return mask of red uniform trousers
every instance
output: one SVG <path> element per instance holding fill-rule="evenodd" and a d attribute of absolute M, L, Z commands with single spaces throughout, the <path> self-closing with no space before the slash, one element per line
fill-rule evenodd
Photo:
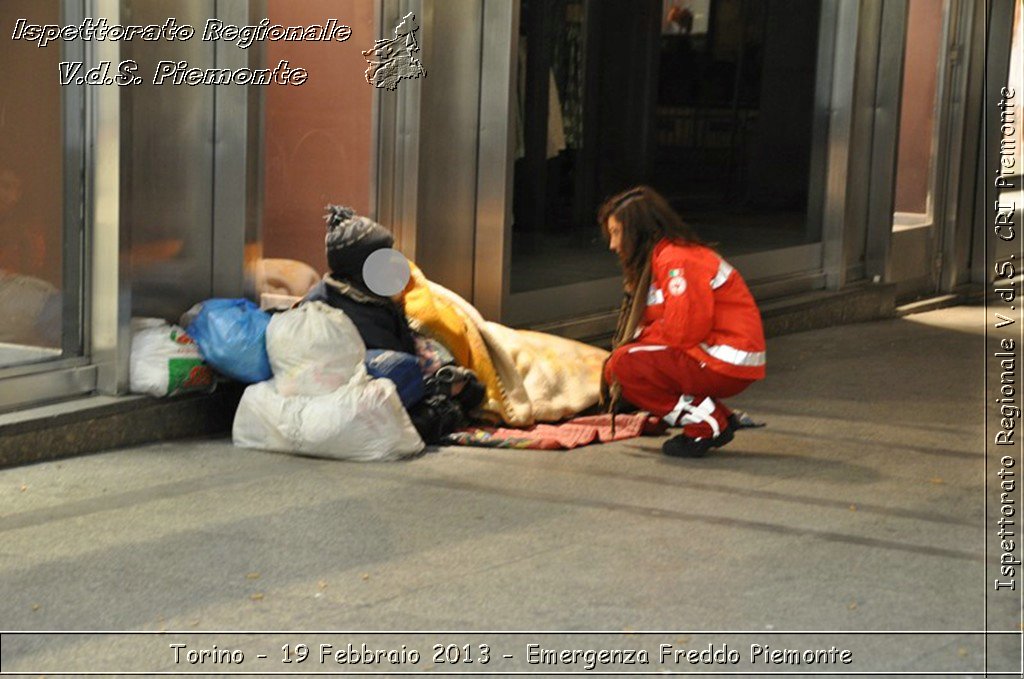
<path fill-rule="evenodd" d="M 695 439 L 718 435 L 727 425 L 732 411 L 716 400 L 736 395 L 755 381 L 716 373 L 681 349 L 661 345 L 639 344 L 627 344 L 614 351 L 605 368 L 605 378 L 608 383 L 616 381 L 621 385 L 623 398 L 638 407 L 662 419 L 670 426 L 683 426 L 684 434 Z"/>

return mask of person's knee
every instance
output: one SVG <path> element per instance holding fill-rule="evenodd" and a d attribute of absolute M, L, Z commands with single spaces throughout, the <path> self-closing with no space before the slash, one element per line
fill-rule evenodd
<path fill-rule="evenodd" d="M 620 347 L 612 352 L 604 367 L 604 372 L 605 380 L 610 383 L 614 381 L 620 381 L 620 377 L 622 360 L 628 353 L 625 347 Z"/>
<path fill-rule="evenodd" d="M 641 363 L 644 357 L 638 352 L 630 352 L 630 348 L 635 345 L 626 345 L 614 351 L 606 365 L 606 379 L 610 382 L 615 381 L 624 387 L 630 386 L 645 381 L 642 376 L 643 372 Z"/>
<path fill-rule="evenodd" d="M 737 378 L 721 378 L 717 382 L 707 389 L 708 395 L 719 399 L 730 398 L 739 394 L 756 381 Z"/>

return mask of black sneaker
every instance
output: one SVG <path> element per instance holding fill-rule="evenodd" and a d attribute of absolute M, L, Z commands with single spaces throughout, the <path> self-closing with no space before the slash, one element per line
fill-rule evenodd
<path fill-rule="evenodd" d="M 467 421 L 457 401 L 441 394 L 426 397 L 408 411 L 413 425 L 425 443 L 431 445 L 440 443 L 445 436 L 466 425 Z"/>
<path fill-rule="evenodd" d="M 694 439 L 684 434 L 680 434 L 670 439 L 663 444 L 662 449 L 663 454 L 673 457 L 698 458 L 706 456 L 711 449 L 723 446 L 732 441 L 734 437 L 734 428 L 730 420 L 729 426 L 716 437 Z"/>

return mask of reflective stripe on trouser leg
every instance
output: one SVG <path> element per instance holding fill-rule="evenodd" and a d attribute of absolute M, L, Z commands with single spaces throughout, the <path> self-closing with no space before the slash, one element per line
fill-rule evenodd
<path fill-rule="evenodd" d="M 712 398 L 707 397 L 697 406 L 692 405 L 694 397 L 682 394 L 674 409 L 664 416 L 663 420 L 670 426 L 706 423 L 710 426 L 713 437 L 717 437 L 721 432 L 720 426 L 714 415 L 716 404 Z"/>
<path fill-rule="evenodd" d="M 729 411 L 716 399 L 727 398 L 742 391 L 751 382 L 718 374 L 681 349 L 661 345 L 629 344 L 615 350 L 605 366 L 605 375 L 608 382 L 618 381 L 622 388 L 622 397 L 637 407 L 663 419 L 668 426 L 679 426 L 681 418 L 689 412 L 681 406 L 688 405 L 695 407 L 699 404 L 715 419 L 720 431 L 725 431 Z M 712 431 L 712 426 L 701 420 L 699 424 L 689 424 L 688 429 L 697 430 L 696 436 L 708 437 Z M 716 405 L 714 409 L 704 403 L 706 397 L 711 397 Z"/>
<path fill-rule="evenodd" d="M 686 404 L 683 408 L 688 414 L 681 419 L 681 424 L 699 424 L 703 422 L 708 424 L 711 428 L 713 438 L 719 436 L 721 431 L 718 421 L 714 416 L 716 404 L 712 398 L 708 397 L 697 406 Z"/>
<path fill-rule="evenodd" d="M 627 348 L 627 353 L 631 354 L 639 352 L 644 352 L 663 351 L 669 348 L 665 345 L 635 345 Z"/>
<path fill-rule="evenodd" d="M 679 400 L 673 410 L 668 413 L 663 417 L 663 421 L 669 426 L 676 426 L 681 415 L 684 411 L 689 408 L 693 398 L 685 394 L 680 396 Z"/>

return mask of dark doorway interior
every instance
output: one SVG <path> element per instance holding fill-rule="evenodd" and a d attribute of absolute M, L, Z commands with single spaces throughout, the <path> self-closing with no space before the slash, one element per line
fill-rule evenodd
<path fill-rule="evenodd" d="M 616 276 L 617 264 L 601 241 L 594 217 L 603 198 L 637 183 L 649 183 L 663 193 L 706 239 L 718 242 L 725 255 L 744 254 L 818 241 L 821 234 L 807 214 L 820 0 L 522 0 L 513 231 L 512 293 Z"/>

